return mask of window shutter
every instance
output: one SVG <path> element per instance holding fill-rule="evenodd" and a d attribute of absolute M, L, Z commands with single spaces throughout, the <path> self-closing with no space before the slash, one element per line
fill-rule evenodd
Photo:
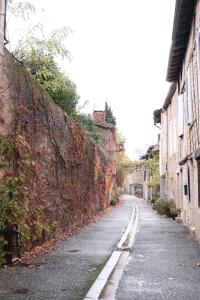
<path fill-rule="evenodd" d="M 173 124 L 171 119 L 169 122 L 168 132 L 168 136 L 169 152 L 169 157 L 171 157 L 173 153 Z"/>
<path fill-rule="evenodd" d="M 179 137 L 183 136 L 183 128 L 184 130 L 183 125 L 183 94 L 182 94 L 178 96 L 177 99 L 177 111 L 178 117 L 177 115 L 178 123 L 177 130 L 178 130 L 177 132 Z"/>
<path fill-rule="evenodd" d="M 191 82 L 190 67 L 187 73 L 186 88 L 187 105 L 188 121 L 189 126 L 193 121 L 193 117 L 192 104 L 192 99 L 191 86 Z"/>
<path fill-rule="evenodd" d="M 173 120 L 173 154 L 177 152 L 176 151 L 177 145 L 176 144 L 177 142 L 176 137 L 177 139 L 176 128 L 176 122 L 177 121 Z"/>
<path fill-rule="evenodd" d="M 198 85 L 199 99 L 200 101 L 200 31 L 198 31 L 196 37 L 196 44 L 197 48 L 196 46 L 197 52 L 197 71 Z"/>

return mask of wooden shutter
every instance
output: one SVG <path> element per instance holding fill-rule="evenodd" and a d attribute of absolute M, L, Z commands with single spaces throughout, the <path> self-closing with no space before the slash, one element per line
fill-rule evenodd
<path fill-rule="evenodd" d="M 188 125 L 192 124 L 193 120 L 192 102 L 192 95 L 191 84 L 191 80 L 190 67 L 187 73 L 186 88 L 187 105 L 187 109 L 188 121 Z"/>
<path fill-rule="evenodd" d="M 178 122 L 177 127 L 177 132 L 179 137 L 183 136 L 183 132 L 184 128 L 183 119 L 183 94 L 182 94 L 177 97 L 177 118 Z"/>
<path fill-rule="evenodd" d="M 200 31 L 198 31 L 196 37 L 196 44 L 197 48 L 196 46 L 197 52 L 197 71 L 198 85 L 199 99 L 200 101 Z"/>

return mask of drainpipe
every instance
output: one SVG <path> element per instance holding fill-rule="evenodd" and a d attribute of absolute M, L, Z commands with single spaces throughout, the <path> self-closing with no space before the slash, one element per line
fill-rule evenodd
<path fill-rule="evenodd" d="M 4 15 L 3 13 L 4 19 L 4 46 L 9 43 L 8 38 L 7 40 L 6 34 L 7 20 L 7 8 L 8 0 L 4 0 Z"/>

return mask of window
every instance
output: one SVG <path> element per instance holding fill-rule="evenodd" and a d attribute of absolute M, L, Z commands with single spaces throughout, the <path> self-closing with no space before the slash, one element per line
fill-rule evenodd
<path fill-rule="evenodd" d="M 144 170 L 144 181 L 146 181 L 146 167 Z"/>
<path fill-rule="evenodd" d="M 170 158 L 173 154 L 173 124 L 172 120 L 169 120 L 168 135 L 168 140 L 169 146 L 168 144 L 169 148 L 169 156 Z"/>
<path fill-rule="evenodd" d="M 186 185 L 184 185 L 184 195 L 187 196 L 188 194 L 188 186 Z"/>
<path fill-rule="evenodd" d="M 187 74 L 187 78 L 185 84 L 185 92 L 187 103 L 187 119 L 188 125 L 191 125 L 193 121 L 193 117 L 192 104 L 192 98 L 191 81 L 191 76 L 190 69 L 189 67 Z"/>
<path fill-rule="evenodd" d="M 184 122 L 183 117 L 183 94 L 182 94 L 177 97 L 177 117 L 178 121 L 177 132 L 179 137 L 182 137 L 183 135 L 184 125 L 183 120 Z"/>
<path fill-rule="evenodd" d="M 188 197 L 189 203 L 191 200 L 191 193 L 190 180 L 190 171 L 189 166 L 187 170 L 188 184 Z"/>

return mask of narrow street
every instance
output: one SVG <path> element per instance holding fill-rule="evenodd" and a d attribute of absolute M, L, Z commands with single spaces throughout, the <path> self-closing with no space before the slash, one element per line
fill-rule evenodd
<path fill-rule="evenodd" d="M 61 300 L 79 300 L 83 299 L 95 279 L 103 267 L 108 258 L 121 237 L 129 222 L 132 210 L 132 201 L 131 196 L 128 201 L 122 201 L 122 204 L 114 208 L 100 220 L 96 223 L 88 226 L 84 228 L 76 235 L 71 236 L 61 243 L 57 249 L 47 254 L 40 255 L 39 262 L 36 266 L 24 267 L 17 266 L 12 268 L 0 269 L 0 300 L 25 300 L 29 299 L 34 300 L 50 300 L 54 299 Z"/>
<path fill-rule="evenodd" d="M 0 0 L 0 253 L 0 300 L 200 300 L 200 0 L 143 1 L 69 0 L 57 2 L 45 0 Z"/>
<path fill-rule="evenodd" d="M 136 235 L 132 253 L 129 257 L 129 262 L 126 266 L 125 271 L 120 282 L 116 297 L 117 300 L 131 300 L 135 299 L 140 300 L 144 299 L 153 300 L 173 300 L 200 300 L 200 245 L 193 238 L 185 226 L 164 216 L 160 216 L 148 205 L 142 200 L 134 198 L 134 201 L 138 207 L 140 216 L 139 217 L 138 231 Z"/>
<path fill-rule="evenodd" d="M 131 255 L 130 254 L 117 290 L 115 298 L 103 297 L 99 299 L 133 300 L 148 299 L 156 300 L 187 299 L 196 300 L 200 299 L 200 247 L 185 226 L 164 216 L 158 215 L 144 200 L 130 196 L 123 196 L 122 203 L 106 215 L 96 223 L 83 228 L 78 234 L 70 237 L 61 243 L 57 249 L 47 254 L 40 255 L 38 265 L 26 267 L 18 266 L 10 268 L 0 269 L 0 300 L 45 299 L 57 299 L 82 300 L 92 285 L 114 249 L 128 225 L 131 215 L 133 202 L 137 205 L 139 212 L 139 221 Z"/>

